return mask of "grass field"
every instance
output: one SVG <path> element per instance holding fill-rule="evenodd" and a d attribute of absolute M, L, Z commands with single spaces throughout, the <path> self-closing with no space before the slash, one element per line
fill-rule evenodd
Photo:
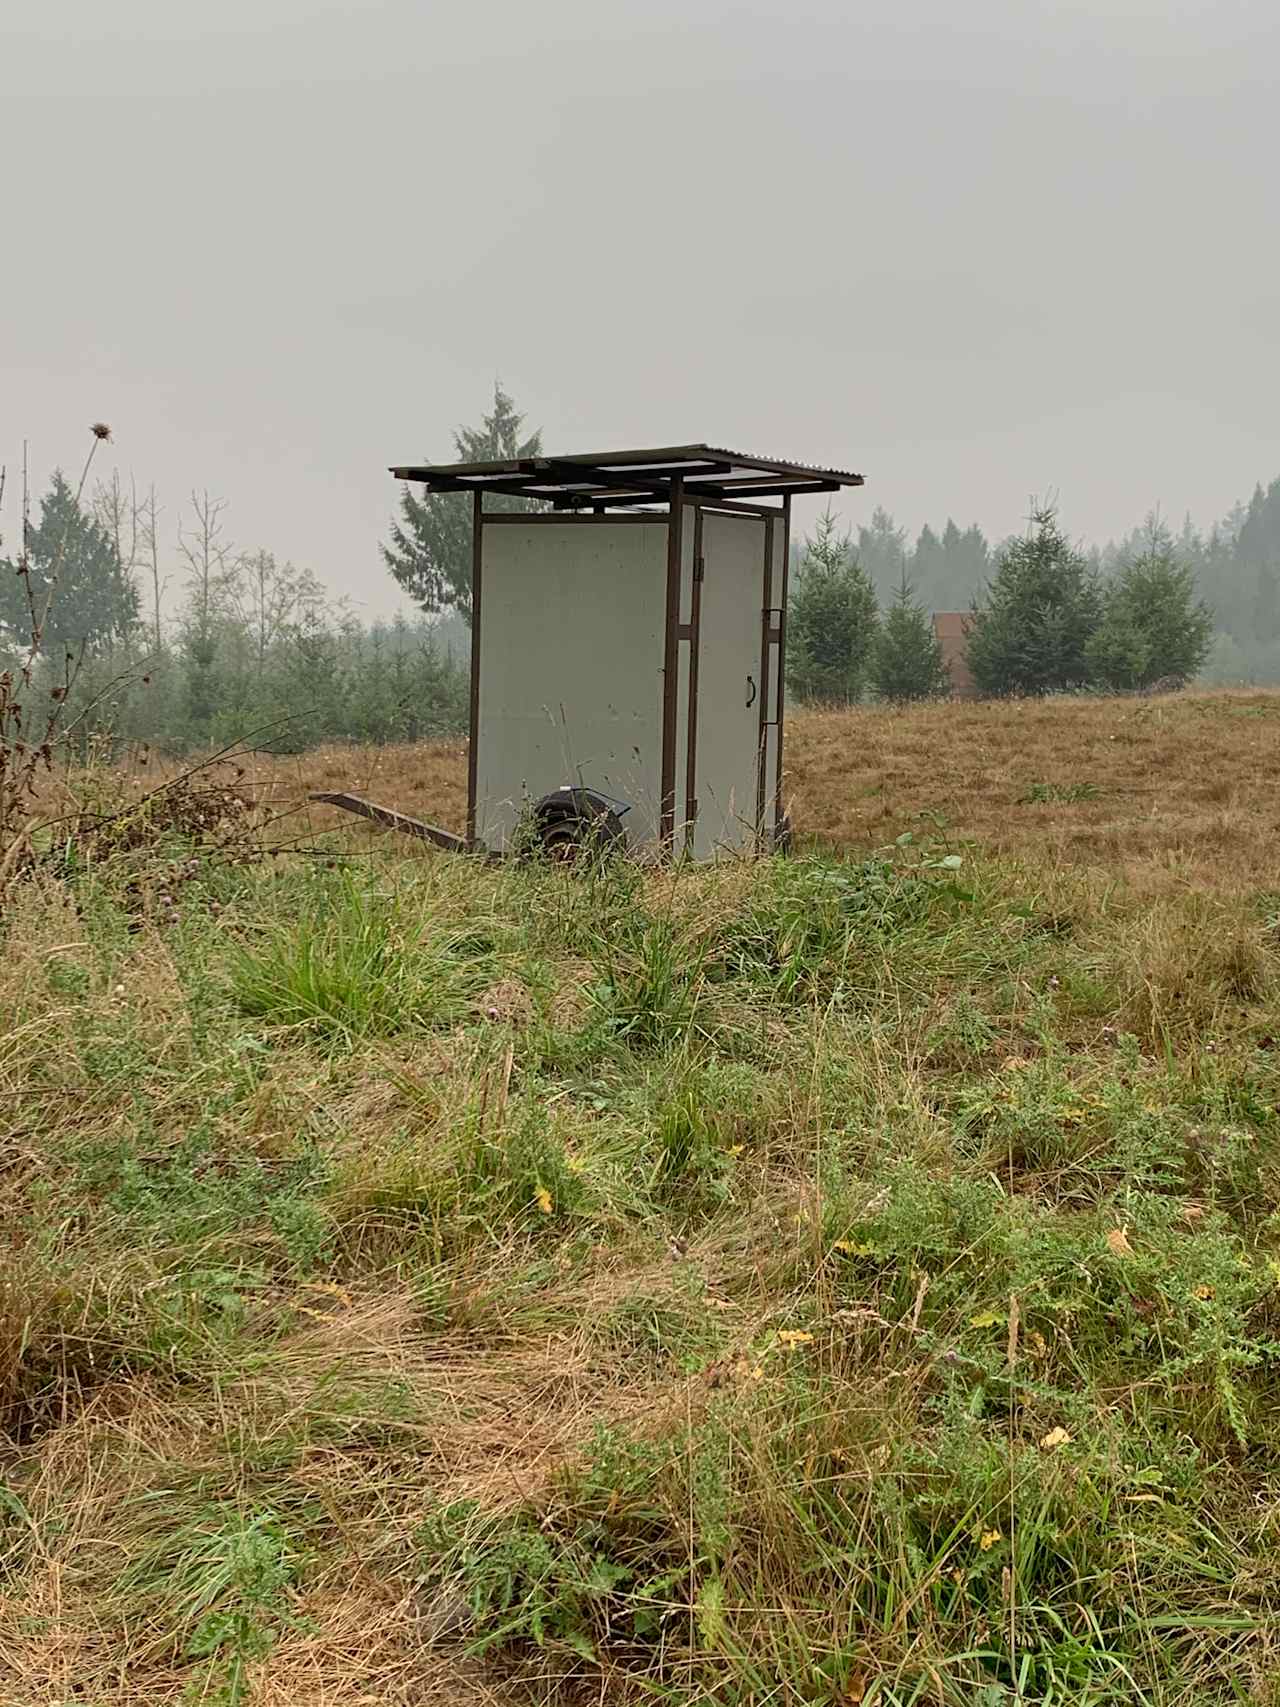
<path fill-rule="evenodd" d="M 257 830 L 144 804 L 96 836 L 73 836 L 5 898 L 0 1057 L 0 1701 L 6 1705 L 423 1703 L 1040 1704 L 1280 1703 L 1280 877 L 1277 866 L 1280 695 L 1214 696 L 796 716 L 788 791 L 803 852 L 792 860 L 660 872 L 622 863 L 578 874 L 452 859 L 317 813 L 279 821 L 311 851 L 259 856 Z M 437 747 L 247 762 L 241 785 L 280 810 L 313 789 L 348 786 L 447 824 L 460 820 L 464 755 Z M 157 772 L 70 779 L 90 803 L 138 799 Z"/>
<path fill-rule="evenodd" d="M 792 712 L 788 722 L 786 799 L 801 835 L 836 848 L 871 851 L 934 814 L 954 837 L 974 840 L 988 854 L 1105 870 L 1112 878 L 1149 891 L 1187 886 L 1246 892 L 1274 883 L 1280 806 L 1280 692 L 1218 691 L 1150 699 L 1094 699 L 946 704 L 897 712 Z M 310 792 L 353 788 L 459 832 L 465 824 L 466 762 L 464 743 L 435 742 L 397 748 L 326 747 L 298 757 L 247 759 L 247 787 L 279 805 L 295 807 Z M 317 828 L 352 827 L 350 818 L 314 808 L 304 820 Z M 126 768 L 144 788 L 171 767 L 135 761 Z M 50 811 L 63 804 L 58 791 L 51 791 Z"/>

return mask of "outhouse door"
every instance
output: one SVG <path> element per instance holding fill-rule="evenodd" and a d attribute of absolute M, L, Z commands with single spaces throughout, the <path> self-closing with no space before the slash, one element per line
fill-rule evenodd
<path fill-rule="evenodd" d="M 691 827 L 692 852 L 699 858 L 755 846 L 761 805 L 759 797 L 761 716 L 761 644 L 765 525 L 760 518 L 707 511 L 700 519 L 700 579 L 697 622 L 696 759 L 694 767 L 696 808 Z"/>

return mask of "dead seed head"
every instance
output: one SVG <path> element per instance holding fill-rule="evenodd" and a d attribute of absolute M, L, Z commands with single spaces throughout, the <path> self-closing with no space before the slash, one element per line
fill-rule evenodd
<path fill-rule="evenodd" d="M 110 441 L 112 436 L 110 426 L 104 422 L 94 422 L 91 427 L 92 434 L 99 441 Z"/>

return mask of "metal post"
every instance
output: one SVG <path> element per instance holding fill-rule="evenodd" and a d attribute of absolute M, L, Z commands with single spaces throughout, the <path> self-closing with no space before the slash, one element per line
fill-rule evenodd
<path fill-rule="evenodd" d="M 756 843 L 757 853 L 764 850 L 767 818 L 767 747 L 769 726 L 770 658 L 772 643 L 774 520 L 770 518 L 765 520 L 763 528 L 764 542 L 761 624 L 761 640 L 757 770 Z"/>
<path fill-rule="evenodd" d="M 698 674 L 699 663 L 702 578 L 704 573 L 703 552 L 703 511 L 699 505 L 694 513 L 693 563 L 690 608 L 686 748 L 685 818 L 686 822 L 685 849 L 691 856 L 694 851 L 698 794 L 697 767 Z"/>
<path fill-rule="evenodd" d="M 683 479 L 675 475 L 670 481 L 662 711 L 660 838 L 665 851 L 670 852 L 674 845 L 678 684 L 678 648 L 682 557 Z"/>
<path fill-rule="evenodd" d="M 476 488 L 473 495 L 470 688 L 468 767 L 467 845 L 474 846 L 476 841 L 480 673 L 482 568 L 483 490 Z"/>
<path fill-rule="evenodd" d="M 774 840 L 776 846 L 784 836 L 785 818 L 782 787 L 783 779 L 787 613 L 789 582 L 791 519 L 791 496 L 787 493 L 782 499 L 782 564 L 778 627 L 777 708 L 776 763 L 774 820 Z"/>

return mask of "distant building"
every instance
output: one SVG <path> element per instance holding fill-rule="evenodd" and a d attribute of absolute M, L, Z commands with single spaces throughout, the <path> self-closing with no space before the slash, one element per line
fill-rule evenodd
<path fill-rule="evenodd" d="M 971 618 L 969 613 L 961 612 L 934 613 L 933 621 L 935 633 L 940 643 L 944 660 L 950 672 L 953 697 L 964 699 L 978 698 L 978 690 L 968 662 L 968 635 Z"/>

